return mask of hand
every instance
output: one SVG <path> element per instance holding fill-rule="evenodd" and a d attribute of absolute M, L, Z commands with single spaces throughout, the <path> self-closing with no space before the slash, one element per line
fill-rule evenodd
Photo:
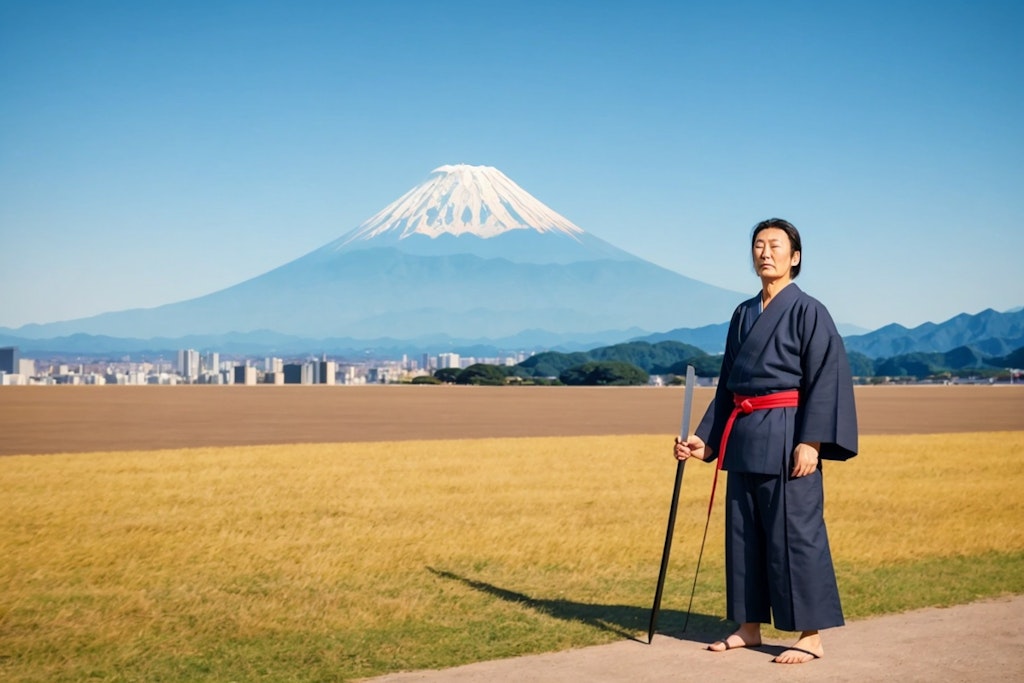
<path fill-rule="evenodd" d="M 820 443 L 815 442 L 811 443 L 799 443 L 794 450 L 793 457 L 793 467 L 790 475 L 795 478 L 806 476 L 814 472 L 818 468 Z"/>
<path fill-rule="evenodd" d="M 675 458 L 681 462 L 693 457 L 703 461 L 712 454 L 712 449 L 706 446 L 705 442 L 699 437 L 695 435 L 689 435 L 685 441 L 680 437 L 676 436 L 675 440 L 673 453 Z"/>

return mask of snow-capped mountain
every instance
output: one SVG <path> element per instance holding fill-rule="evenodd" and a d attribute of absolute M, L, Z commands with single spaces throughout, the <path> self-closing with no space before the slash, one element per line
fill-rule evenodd
<path fill-rule="evenodd" d="M 415 234 L 436 238 L 443 234 L 458 236 L 469 234 L 485 239 L 494 237 L 511 230 L 531 230 L 542 233 L 557 232 L 575 238 L 583 234 L 583 230 L 533 197 L 495 167 L 459 164 L 442 166 L 434 170 L 426 181 L 407 192 L 340 240 L 340 246 L 390 235 L 403 239 Z"/>
<path fill-rule="evenodd" d="M 496 168 L 461 164 L 442 166 L 432 171 L 428 178 L 359 226 L 318 250 L 326 254 L 370 248 L 390 246 L 408 254 L 431 255 L 470 253 L 487 258 L 502 258 L 517 262 L 544 263 L 570 263 L 584 260 L 601 259 L 634 260 L 638 258 L 588 233 L 534 197 Z"/>
<path fill-rule="evenodd" d="M 318 249 L 255 278 L 199 298 L 153 308 L 122 311 L 73 321 L 21 328 L 34 339 L 79 333 L 140 338 L 211 335 L 262 330 L 311 338 L 390 339 L 407 340 L 442 337 L 470 342 L 511 338 L 527 343 L 530 331 L 589 337 L 615 329 L 637 333 L 723 322 L 744 295 L 717 288 L 647 262 L 588 233 L 529 194 L 497 169 L 484 166 L 453 165 L 436 168 L 428 178 L 353 230 Z"/>

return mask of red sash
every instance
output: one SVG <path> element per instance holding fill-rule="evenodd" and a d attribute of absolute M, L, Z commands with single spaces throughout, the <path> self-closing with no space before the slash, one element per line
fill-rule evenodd
<path fill-rule="evenodd" d="M 755 411 L 783 407 L 797 407 L 799 403 L 799 391 L 794 389 L 752 397 L 736 395 L 733 396 L 734 406 L 724 428 L 716 465 L 708 511 L 710 517 L 717 484 L 718 473 L 723 464 L 728 439 L 735 421 L 740 413 L 749 414 Z"/>

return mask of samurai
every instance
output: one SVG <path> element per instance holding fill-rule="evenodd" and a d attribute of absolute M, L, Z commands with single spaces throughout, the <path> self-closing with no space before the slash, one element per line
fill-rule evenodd
<path fill-rule="evenodd" d="M 714 653 L 761 645 L 761 625 L 773 622 L 778 630 L 800 632 L 794 644 L 774 658 L 774 663 L 802 664 L 824 656 L 820 631 L 845 624 L 823 514 L 822 460 L 846 460 L 858 454 L 858 434 L 852 375 L 843 342 L 826 307 L 792 282 L 800 272 L 802 253 L 801 235 L 790 222 L 775 217 L 757 224 L 751 234 L 751 257 L 762 291 L 738 306 L 731 317 L 716 394 L 694 434 L 675 440 L 673 454 L 680 462 L 692 457 L 712 463 L 728 473 L 725 496 L 726 618 L 739 624 L 736 631 L 706 648 Z"/>

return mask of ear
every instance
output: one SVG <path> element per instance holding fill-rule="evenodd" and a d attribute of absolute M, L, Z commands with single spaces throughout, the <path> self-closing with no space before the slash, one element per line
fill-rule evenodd
<path fill-rule="evenodd" d="M 801 251 L 795 251 L 792 256 L 792 260 L 791 262 L 793 266 L 799 265 L 801 258 Z"/>

